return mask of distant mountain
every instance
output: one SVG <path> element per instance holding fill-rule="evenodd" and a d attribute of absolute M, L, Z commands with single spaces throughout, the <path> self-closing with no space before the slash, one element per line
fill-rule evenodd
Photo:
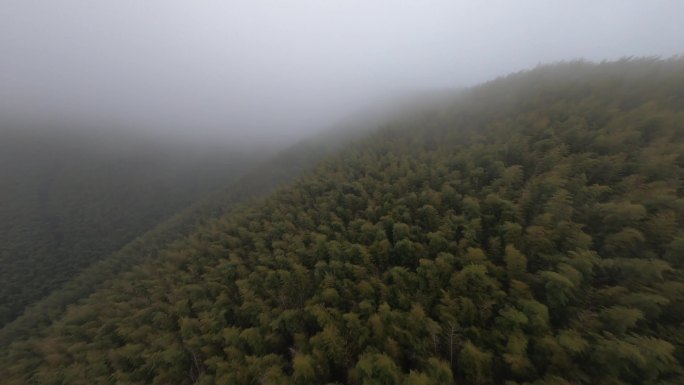
<path fill-rule="evenodd" d="M 0 129 L 0 266 L 0 327 L 22 313 L 25 307 L 45 296 L 75 276 L 78 272 L 108 255 L 166 218 L 218 188 L 232 182 L 260 158 L 235 151 L 207 151 L 205 147 L 183 145 L 160 139 L 146 139 L 133 135 L 97 134 L 72 130 L 39 130 L 12 126 Z"/>
<path fill-rule="evenodd" d="M 684 374 L 684 60 L 639 59 L 597 64 L 583 62 L 559 63 L 508 76 L 454 95 L 450 102 L 407 115 L 320 161 L 316 167 L 264 199 L 219 209 L 149 260 L 114 278 L 55 318 L 49 327 L 18 339 L 0 351 L 0 374 L 6 384 L 505 384 L 682 384 Z"/>

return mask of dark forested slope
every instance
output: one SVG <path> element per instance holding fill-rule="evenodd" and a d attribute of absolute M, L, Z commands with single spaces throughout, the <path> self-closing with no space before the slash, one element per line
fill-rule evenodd
<path fill-rule="evenodd" d="M 180 238 L 187 236 L 194 232 L 199 226 L 223 215 L 228 215 L 238 204 L 265 196 L 279 186 L 285 184 L 315 165 L 321 159 L 334 153 L 359 134 L 353 127 L 345 126 L 343 133 L 331 132 L 303 141 L 282 151 L 269 160 L 262 162 L 246 171 L 243 176 L 228 185 L 213 192 L 155 226 L 111 254 L 99 257 L 96 262 L 84 269 L 44 297 L 25 308 L 24 313 L 0 329 L 0 346 L 27 336 L 40 334 L 44 328 L 60 317 L 67 306 L 76 302 L 89 295 L 109 280 L 141 263 L 154 261 L 164 249 Z M 169 186 L 171 190 L 184 186 Z"/>
<path fill-rule="evenodd" d="M 0 327 L 20 315 L 27 306 L 58 288 L 84 268 L 101 259 L 166 218 L 216 189 L 234 180 L 257 159 L 244 153 L 207 151 L 205 147 L 178 144 L 161 139 L 149 140 L 135 135 L 86 133 L 73 130 L 40 130 L 13 126 L 0 128 L 0 266 Z"/>
<path fill-rule="evenodd" d="M 571 63 L 544 67 L 503 78 L 465 92 L 451 106 L 405 119 L 326 161 L 312 173 L 263 202 L 250 204 L 208 223 L 163 252 L 160 258 L 123 275 L 71 309 L 42 335 L 19 341 L 1 351 L 0 372 L 5 383 L 78 384 L 326 384 L 682 384 L 684 349 L 684 61 L 630 60 L 603 64 Z"/>

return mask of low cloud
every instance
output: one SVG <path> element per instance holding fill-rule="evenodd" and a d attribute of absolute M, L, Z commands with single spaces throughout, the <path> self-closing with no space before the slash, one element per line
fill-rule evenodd
<path fill-rule="evenodd" d="M 37 0 L 5 0 L 0 8 L 0 48 L 0 113 L 8 119 L 32 119 L 48 124 L 55 121 L 80 122 L 84 125 L 127 128 L 168 136 L 189 136 L 212 139 L 225 138 L 238 142 L 292 142 L 321 129 L 367 105 L 398 94 L 428 89 L 464 87 L 545 62 L 576 59 L 607 60 L 628 56 L 669 56 L 682 53 L 684 3 L 676 1 L 491 1 L 294 1 L 188 1 L 184 0 L 106 1 L 65 0 L 57 2 Z"/>

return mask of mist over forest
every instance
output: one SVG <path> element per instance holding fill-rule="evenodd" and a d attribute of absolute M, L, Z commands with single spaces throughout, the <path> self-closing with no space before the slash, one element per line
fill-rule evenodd
<path fill-rule="evenodd" d="M 676 1 L 580 1 L 571 3 L 536 1 L 511 2 L 431 1 L 426 4 L 410 1 L 291 1 L 286 4 L 263 0 L 244 3 L 215 1 L 188 2 L 179 0 L 138 2 L 130 0 L 89 4 L 79 0 L 51 2 L 7 0 L 1 8 L 0 43 L 4 53 L 0 66 L 0 110 L 5 120 L 10 118 L 94 129 L 142 131 L 165 137 L 180 136 L 208 142 L 221 139 L 235 143 L 267 143 L 285 146 L 320 131 L 370 105 L 421 91 L 468 87 L 544 63 L 581 59 L 596 61 L 645 56 L 667 57 L 681 53 L 684 28 L 678 19 L 684 6 Z"/>
<path fill-rule="evenodd" d="M 684 383 L 684 29 L 684 3 L 677 1 L 368 1 L 165 1 L 5 0 L 0 7 L 0 374 L 2 384 L 282 384 L 675 385 Z"/>

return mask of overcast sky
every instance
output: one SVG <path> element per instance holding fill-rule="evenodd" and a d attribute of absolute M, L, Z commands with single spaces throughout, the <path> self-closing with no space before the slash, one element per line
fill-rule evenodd
<path fill-rule="evenodd" d="M 5 116 L 95 121 L 167 134 L 180 132 L 209 137 L 219 132 L 243 142 L 264 138 L 291 141 L 306 136 L 376 100 L 413 90 L 468 86 L 542 63 L 581 58 L 599 60 L 648 55 L 669 56 L 684 53 L 684 0 L 538 1 L 320 0 L 302 1 L 280 0 L 0 0 L 0 113 Z"/>

